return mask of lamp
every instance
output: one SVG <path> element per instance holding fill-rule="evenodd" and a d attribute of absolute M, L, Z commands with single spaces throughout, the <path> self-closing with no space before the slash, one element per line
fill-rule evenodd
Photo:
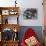
<path fill-rule="evenodd" d="M 15 8 L 17 3 L 16 1 L 18 0 L 15 0 Z"/>

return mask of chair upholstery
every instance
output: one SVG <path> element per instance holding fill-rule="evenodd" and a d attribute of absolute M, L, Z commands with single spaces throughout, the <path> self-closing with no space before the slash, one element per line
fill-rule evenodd
<path fill-rule="evenodd" d="M 37 43 L 35 46 L 41 46 L 41 45 L 38 39 L 37 39 L 37 35 L 32 28 L 28 28 L 25 33 L 23 38 L 22 39 L 21 45 L 23 46 L 27 46 L 25 42 L 25 40 L 33 36 L 36 38 L 38 42 Z"/>

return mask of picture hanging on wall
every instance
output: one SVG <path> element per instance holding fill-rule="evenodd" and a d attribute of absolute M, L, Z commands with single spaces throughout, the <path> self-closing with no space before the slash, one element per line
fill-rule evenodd
<path fill-rule="evenodd" d="M 37 19 L 37 15 L 38 17 L 37 13 L 37 9 L 35 8 L 28 8 L 24 11 L 23 15 L 24 19 Z"/>

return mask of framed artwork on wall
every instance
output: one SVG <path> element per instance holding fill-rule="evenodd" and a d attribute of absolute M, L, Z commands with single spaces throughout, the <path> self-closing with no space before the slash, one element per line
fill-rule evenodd
<path fill-rule="evenodd" d="M 10 16 L 8 19 L 8 24 L 17 24 L 17 16 Z"/>
<path fill-rule="evenodd" d="M 24 11 L 23 15 L 24 19 L 37 19 L 37 15 L 38 17 L 37 13 L 37 9 L 35 8 L 28 8 Z"/>
<path fill-rule="evenodd" d="M 9 15 L 9 10 L 2 10 L 2 15 Z"/>
<path fill-rule="evenodd" d="M 17 17 L 18 16 L 12 16 L 14 15 L 10 16 L 3 16 L 3 20 L 2 18 L 3 22 L 2 20 L 3 24 L 17 24 L 17 20 L 18 22 Z"/>
<path fill-rule="evenodd" d="M 3 28 L 2 35 L 1 36 L 3 41 L 5 41 L 14 40 L 12 41 L 18 40 L 18 32 L 14 32 L 13 30 L 9 28 L 5 28 L 4 30 Z"/>

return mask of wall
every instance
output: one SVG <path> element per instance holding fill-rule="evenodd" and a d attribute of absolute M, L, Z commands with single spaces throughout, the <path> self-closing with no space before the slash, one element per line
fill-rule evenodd
<path fill-rule="evenodd" d="M 14 6 L 15 3 L 13 2 L 16 0 L 0 0 L 0 6 L 3 7 L 7 7 Z"/>
<path fill-rule="evenodd" d="M 42 0 L 20 0 L 22 1 L 18 0 L 17 1 L 17 2 L 20 7 L 21 11 L 20 11 L 19 24 L 22 26 L 43 26 L 43 11 Z M 36 8 L 38 12 L 38 19 L 34 20 L 24 20 L 23 15 L 23 13 L 26 8 Z M 14 1 L 16 0 L 8 0 L 10 1 L 6 0 L 0 0 L 0 6 L 4 7 L 5 5 L 5 7 L 8 6 L 14 6 L 15 5 Z"/>
<path fill-rule="evenodd" d="M 20 18 L 20 22 L 21 24 L 19 25 L 26 26 L 43 26 L 43 11 L 42 0 L 28 0 L 30 1 L 26 0 L 22 1 L 24 0 L 22 0 L 17 2 L 21 2 L 20 3 L 22 7 L 21 10 L 22 12 Z M 23 13 L 26 8 L 36 8 L 38 11 L 38 19 L 36 20 L 24 20 L 23 17 Z"/>

